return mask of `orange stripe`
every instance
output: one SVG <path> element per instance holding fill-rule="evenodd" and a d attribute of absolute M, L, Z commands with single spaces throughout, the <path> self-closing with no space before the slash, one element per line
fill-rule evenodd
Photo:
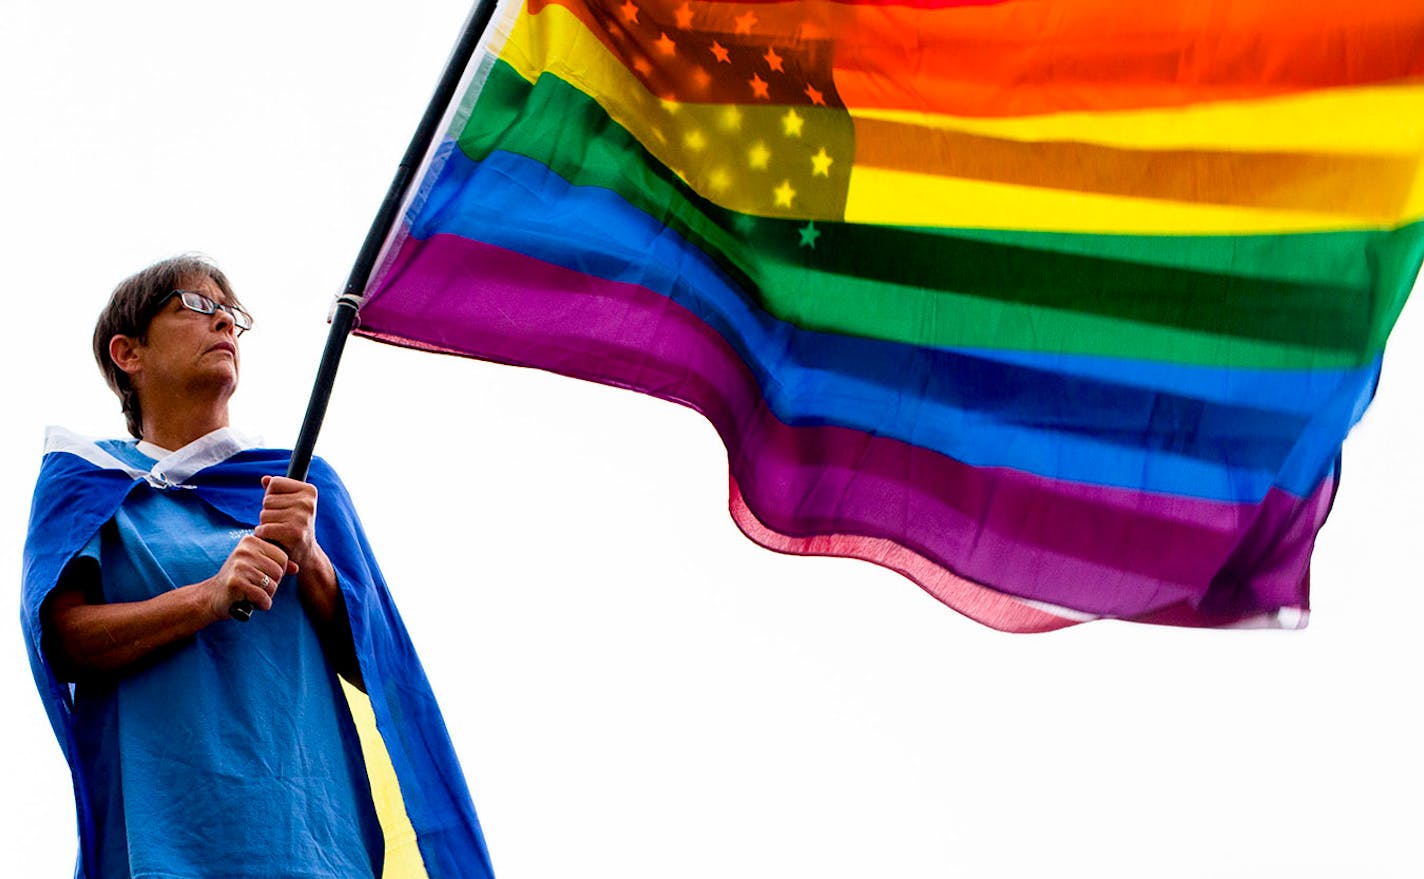
<path fill-rule="evenodd" d="M 532 12 L 554 3 L 566 6 L 618 53 L 607 30 L 652 23 L 671 38 L 696 31 L 778 50 L 804 52 L 819 44 L 829 46 L 837 89 L 846 106 L 912 110 L 972 116 L 1010 116 L 1072 111 L 1103 111 L 1247 99 L 1333 87 L 1424 79 L 1424 5 L 1415 0 L 1244 0 L 1226 5 L 1196 0 L 1157 0 L 1128 8 L 1119 0 L 1042 0 L 935 9 L 819 2 L 753 3 L 687 2 L 680 0 L 528 0 Z"/>
<path fill-rule="evenodd" d="M 1343 214 L 1383 224 L 1394 223 L 1406 208 L 1420 164 L 1417 157 L 1217 150 L 1142 150 L 1064 141 L 1025 142 L 876 119 L 855 119 L 855 166 L 878 168 L 1067 191 L 1229 206 Z"/>

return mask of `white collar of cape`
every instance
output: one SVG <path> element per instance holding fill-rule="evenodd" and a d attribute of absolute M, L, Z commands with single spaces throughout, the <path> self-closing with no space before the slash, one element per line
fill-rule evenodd
<path fill-rule="evenodd" d="M 101 448 L 95 438 L 83 436 L 62 427 L 49 426 L 45 435 L 45 453 L 63 452 L 75 455 L 103 469 L 122 471 L 135 479 L 143 479 L 156 488 L 186 487 L 183 483 L 195 473 L 227 459 L 240 452 L 260 445 L 260 439 L 246 436 L 229 427 L 217 429 L 162 457 L 148 470 L 133 466 Z"/>

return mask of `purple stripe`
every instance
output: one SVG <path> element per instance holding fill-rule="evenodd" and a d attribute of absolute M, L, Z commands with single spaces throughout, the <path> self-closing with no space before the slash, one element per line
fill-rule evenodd
<path fill-rule="evenodd" d="M 723 339 L 680 305 L 635 285 L 594 278 L 503 249 L 439 234 L 424 242 L 409 238 L 362 309 L 358 333 L 388 341 L 542 369 L 640 391 L 688 405 L 709 418 L 728 447 L 732 471 L 755 515 L 770 528 L 785 535 L 852 534 L 895 541 L 960 575 L 1009 593 L 1105 616 L 1138 616 L 1183 602 L 1213 604 L 1223 616 L 1305 604 L 1306 572 L 1315 533 L 1323 522 L 1335 487 L 1330 479 L 1308 500 L 1273 490 L 1261 504 L 1235 504 L 1063 482 L 999 468 L 976 468 L 907 443 L 835 426 L 790 427 L 773 417 L 760 396 L 754 377 Z"/>

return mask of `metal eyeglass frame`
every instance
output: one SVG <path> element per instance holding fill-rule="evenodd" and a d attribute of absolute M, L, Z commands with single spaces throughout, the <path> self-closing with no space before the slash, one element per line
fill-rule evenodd
<path fill-rule="evenodd" d="M 240 307 L 217 302 L 200 292 L 191 290 L 172 290 L 167 299 L 177 297 L 184 308 L 203 315 L 211 315 L 220 310 L 226 313 L 232 318 L 236 336 L 253 328 L 254 322 L 252 316 Z"/>

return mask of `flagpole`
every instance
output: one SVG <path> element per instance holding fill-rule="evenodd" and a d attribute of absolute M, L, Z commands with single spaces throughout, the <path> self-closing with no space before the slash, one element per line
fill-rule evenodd
<path fill-rule="evenodd" d="M 397 220 L 402 203 L 414 180 L 415 173 L 437 134 L 440 124 L 479 42 L 497 7 L 497 0 L 478 0 L 473 6 L 427 106 L 416 128 L 354 262 L 342 293 L 337 299 L 328 334 L 302 424 L 290 460 L 287 477 L 306 481 L 317 438 L 325 418 L 337 370 L 349 335 L 356 323 L 357 311 L 384 241 Z M 248 601 L 238 601 L 231 606 L 230 615 L 246 622 L 254 609 Z"/>
<path fill-rule="evenodd" d="M 343 292 L 337 301 L 325 347 L 317 371 L 317 375 L 288 469 L 287 477 L 305 480 L 319 431 L 323 423 L 333 383 L 346 340 L 354 326 L 358 308 L 383 243 L 397 219 L 401 205 L 414 179 L 414 174 L 438 132 L 439 125 L 497 5 L 496 0 L 477 0 L 453 49 L 434 92 L 405 152 L 353 265 Z"/>

